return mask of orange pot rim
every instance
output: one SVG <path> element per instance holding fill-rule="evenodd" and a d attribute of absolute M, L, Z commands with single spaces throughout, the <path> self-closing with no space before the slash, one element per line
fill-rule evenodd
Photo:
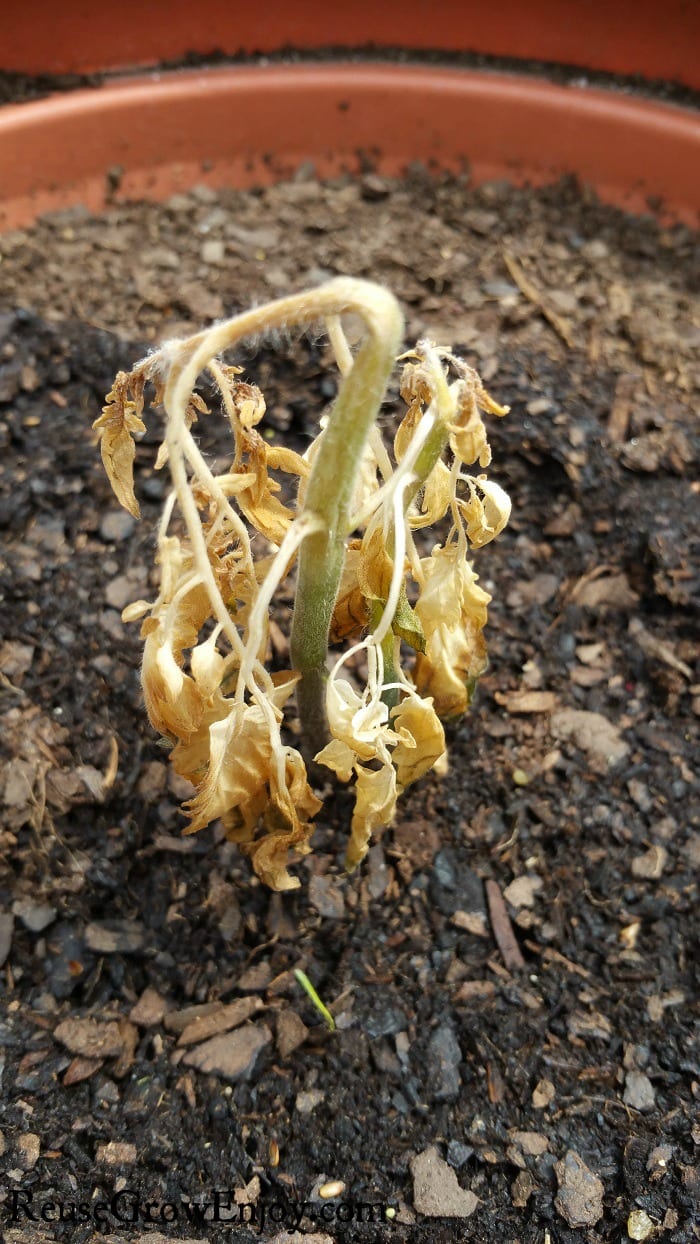
<path fill-rule="evenodd" d="M 160 199 L 196 184 L 248 187 L 290 177 L 309 160 L 320 177 L 359 171 L 369 162 L 382 172 L 399 176 L 411 162 L 423 162 L 433 169 L 469 170 L 474 182 L 504 178 L 517 183 L 545 184 L 572 173 L 602 199 L 632 211 L 648 213 L 650 200 L 661 215 L 697 226 L 700 213 L 700 117 L 689 109 L 614 92 L 555 84 L 530 77 L 421 65 L 326 63 L 224 67 L 124 79 L 95 90 L 84 90 L 0 109 L 0 229 L 23 227 L 45 212 L 80 204 L 99 211 L 113 199 L 115 181 L 119 181 L 118 197 Z"/>
<path fill-rule="evenodd" d="M 206 56 L 216 49 L 226 55 L 267 54 L 285 49 L 360 48 L 366 47 L 455 52 L 540 61 L 598 71 L 677 82 L 700 90 L 700 63 L 696 54 L 700 32 L 700 8 L 689 0 L 615 0 L 581 0 L 565 14 L 561 0 L 503 0 L 489 5 L 480 0 L 433 0 L 429 10 L 417 0 L 353 0 L 352 4 L 328 4 L 327 0 L 269 0 L 263 5 L 240 4 L 233 0 L 119 0 L 118 4 L 105 0 L 71 0 L 69 7 L 50 0 L 26 0 L 21 4 L 4 6 L 1 57 L 2 69 L 24 73 L 82 73 L 161 64 L 193 53 Z"/>

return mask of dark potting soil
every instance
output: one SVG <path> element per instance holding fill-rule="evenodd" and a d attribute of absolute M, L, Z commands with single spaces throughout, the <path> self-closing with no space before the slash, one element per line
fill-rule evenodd
<path fill-rule="evenodd" d="M 698 1199 L 697 874 L 700 846 L 696 772 L 698 547 L 699 258 L 698 237 L 606 209 L 568 184 L 536 192 L 414 176 L 400 184 L 375 177 L 320 186 L 310 177 L 257 193 L 194 191 L 162 205 L 120 205 L 99 220 L 77 210 L 0 239 L 0 519 L 4 537 L 0 655 L 0 919 L 2 1090 L 3 1231 L 9 1241 L 276 1239 L 303 1200 L 308 1241 L 617 1241 L 659 1229 L 675 1244 L 698 1238 Z M 342 874 L 349 796 L 329 797 L 295 894 L 271 895 L 216 828 L 182 838 L 181 791 L 140 705 L 138 627 L 121 624 L 120 608 L 150 591 L 155 523 L 168 482 L 153 470 L 157 415 L 136 454 L 140 525 L 116 507 L 89 431 L 114 376 L 160 339 L 341 271 L 371 277 L 391 286 L 406 310 L 408 343 L 426 334 L 465 355 L 512 414 L 492 427 L 493 476 L 511 492 L 514 516 L 504 536 L 475 556 L 482 584 L 494 595 L 488 630 L 491 664 L 469 717 L 450 730 L 450 773 L 413 787 L 359 875 Z M 265 393 L 273 439 L 303 448 L 337 384 L 322 337 L 266 341 L 240 359 Z M 258 1214 L 257 1225 L 197 1224 L 195 1208 L 220 1191 L 241 1202 L 226 1218 Z M 292 975 L 301 966 L 339 1021 L 331 1035 Z M 201 430 L 208 450 L 225 451 L 215 414 Z M 397 1210 L 382 1222 L 356 1222 L 367 1203 Z M 340 1200 L 318 1199 L 319 1184 L 343 1182 Z M 287 634 L 290 601 L 279 599 L 274 618 Z M 382 421 L 390 431 L 398 402 L 393 391 Z"/>

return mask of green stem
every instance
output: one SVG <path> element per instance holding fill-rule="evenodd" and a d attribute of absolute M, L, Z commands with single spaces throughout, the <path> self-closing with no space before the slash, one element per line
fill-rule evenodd
<path fill-rule="evenodd" d="M 297 695 L 304 750 L 312 755 L 324 745 L 328 736 L 325 708 L 326 659 L 330 626 L 345 556 L 345 545 L 352 498 L 365 444 L 380 407 L 399 347 L 403 326 L 402 316 L 396 300 L 386 291 L 367 282 L 347 282 L 356 295 L 352 308 L 363 317 L 368 331 L 350 372 L 343 379 L 329 422 L 322 437 L 307 488 L 303 510 L 323 519 L 323 530 L 306 538 L 300 549 L 291 646 L 292 665 L 302 676 Z"/>

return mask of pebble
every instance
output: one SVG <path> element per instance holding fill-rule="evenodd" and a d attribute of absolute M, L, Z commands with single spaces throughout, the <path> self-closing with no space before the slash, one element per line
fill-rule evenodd
<path fill-rule="evenodd" d="M 407 1023 L 405 1014 L 397 1008 L 388 1005 L 384 1005 L 380 1002 L 373 1012 L 367 1019 L 365 1023 L 365 1030 L 371 1039 L 395 1034 L 406 1029 Z"/>
<path fill-rule="evenodd" d="M 572 1150 L 568 1150 L 564 1159 L 556 1163 L 554 1168 L 560 1189 L 554 1203 L 559 1213 L 572 1228 L 592 1226 L 602 1217 L 604 1187 L 601 1180 L 590 1170 L 578 1154 Z"/>
<path fill-rule="evenodd" d="M 295 1230 L 290 1232 L 285 1231 L 279 1233 L 269 1240 L 269 1244 L 334 1244 L 333 1238 L 326 1233 L 312 1232 L 314 1233 L 300 1232 Z"/>
<path fill-rule="evenodd" d="M 473 1155 L 474 1148 L 460 1141 L 454 1140 L 450 1140 L 447 1146 L 447 1159 L 450 1165 L 457 1169 L 466 1164 Z"/>
<path fill-rule="evenodd" d="M 126 511 L 121 509 L 110 510 L 101 518 L 99 529 L 100 537 L 107 543 L 116 543 L 126 539 L 132 534 L 136 525 L 136 519 Z"/>
<path fill-rule="evenodd" d="M 607 766 L 615 764 L 625 757 L 629 751 L 629 746 L 622 737 L 619 728 L 600 713 L 566 708 L 554 713 L 550 720 L 550 728 L 554 737 L 559 740 L 571 739 L 576 747 L 602 762 Z"/>
<path fill-rule="evenodd" d="M 435 1030 L 430 1039 L 427 1052 L 427 1074 L 430 1086 L 431 1096 L 435 1101 L 455 1101 L 459 1095 L 461 1084 L 459 1065 L 462 1059 L 461 1049 L 451 1025 L 443 1024 Z"/>
<path fill-rule="evenodd" d="M 668 852 L 663 846 L 653 845 L 648 851 L 632 860 L 631 869 L 632 874 L 636 879 L 653 880 L 658 880 L 662 875 L 668 859 Z"/>
<path fill-rule="evenodd" d="M 282 1058 L 287 1058 L 306 1040 L 309 1030 L 297 1013 L 290 1008 L 286 1008 L 278 1013 L 276 1028 L 276 1041 L 278 1052 Z"/>
<path fill-rule="evenodd" d="M 390 880 L 390 873 L 385 860 L 384 848 L 381 843 L 377 843 L 370 848 L 368 854 L 368 888 L 370 895 L 373 899 L 381 898 L 385 892 Z"/>
<path fill-rule="evenodd" d="M 144 991 L 136 1003 L 132 1008 L 129 1016 L 132 1022 L 144 1027 L 149 1027 L 160 1023 L 167 1010 L 167 1002 L 155 989 L 148 987 Z"/>
<path fill-rule="evenodd" d="M 655 1109 L 655 1093 L 650 1079 L 643 1073 L 636 1070 L 630 1070 L 626 1072 L 623 1100 L 626 1105 L 643 1112 Z"/>
<path fill-rule="evenodd" d="M 144 927 L 134 921 L 116 921 L 94 922 L 87 925 L 85 931 L 85 943 L 89 949 L 99 954 L 122 953 L 135 953 L 143 947 L 144 941 Z"/>
<path fill-rule="evenodd" d="M 335 877 L 314 875 L 309 880 L 308 892 L 310 902 L 322 917 L 333 919 L 345 919 L 345 900 L 344 895 Z"/>
<path fill-rule="evenodd" d="M 116 1021 L 100 1022 L 92 1018 L 70 1018 L 61 1022 L 54 1031 L 54 1037 L 71 1053 L 81 1055 L 93 1059 L 116 1057 L 122 1053 L 124 1043 L 121 1029 Z"/>
<path fill-rule="evenodd" d="M 203 242 L 201 249 L 201 258 L 204 263 L 210 265 L 219 265 L 224 261 L 225 255 L 225 244 L 222 240 L 212 238 Z"/>
<path fill-rule="evenodd" d="M 310 1114 L 315 1108 L 325 1100 L 325 1094 L 322 1090 L 314 1089 L 309 1090 L 303 1090 L 298 1093 L 295 1100 L 295 1109 L 302 1115 Z"/>
<path fill-rule="evenodd" d="M 36 904 L 26 900 L 17 900 L 13 905 L 13 912 L 30 932 L 39 933 L 48 927 L 56 919 L 57 909 L 47 904 Z"/>
<path fill-rule="evenodd" d="M 41 1146 L 40 1138 L 37 1134 L 28 1132 L 20 1135 L 17 1141 L 18 1160 L 23 1170 L 28 1171 L 34 1169 L 39 1158 Z"/>
<path fill-rule="evenodd" d="M 525 1155 L 537 1157 L 540 1156 L 548 1150 L 549 1145 L 548 1138 L 543 1134 L 533 1131 L 522 1131 L 515 1129 L 510 1129 L 509 1134 L 511 1139 L 522 1151 Z"/>
<path fill-rule="evenodd" d="M 543 882 L 539 876 L 527 874 L 517 878 L 507 886 L 504 892 L 504 898 L 515 908 L 533 908 L 535 904 L 535 896 L 542 888 Z"/>
<path fill-rule="evenodd" d="M 228 1033 L 216 1036 L 188 1051 L 183 1058 L 183 1062 L 207 1074 L 216 1074 L 233 1081 L 248 1079 L 254 1070 L 262 1050 L 272 1041 L 272 1034 L 267 1026 L 251 1024 Z"/>
<path fill-rule="evenodd" d="M 532 1095 L 532 1104 L 535 1109 L 544 1109 L 554 1100 L 556 1093 L 553 1083 L 547 1079 L 541 1079 L 534 1088 Z"/>
<path fill-rule="evenodd" d="M 655 1230 L 655 1225 L 648 1215 L 644 1210 L 633 1210 L 629 1215 L 627 1225 L 627 1233 L 631 1240 L 640 1241 L 647 1239 L 650 1234 Z"/>
<path fill-rule="evenodd" d="M 410 1168 L 413 1179 L 413 1204 L 417 1212 L 429 1217 L 450 1218 L 466 1218 L 473 1214 L 479 1203 L 478 1198 L 470 1191 L 462 1188 L 452 1167 L 441 1158 L 436 1147 L 431 1146 L 411 1160 Z"/>
<path fill-rule="evenodd" d="M 105 590 L 105 598 L 109 606 L 120 611 L 124 609 L 126 605 L 132 602 L 135 594 L 139 594 L 132 578 L 126 574 L 117 576 L 108 583 Z"/>
<path fill-rule="evenodd" d="M 0 967 L 4 964 L 7 959 L 11 949 L 14 923 L 14 917 L 12 913 L 8 912 L 0 912 Z"/>
<path fill-rule="evenodd" d="M 78 927 L 68 922 L 60 922 L 52 927 L 48 941 L 48 954 L 46 962 L 49 989 L 58 1000 L 66 999 L 81 984 L 94 961 L 92 955 L 86 954 L 86 947 Z"/>
<path fill-rule="evenodd" d="M 136 1146 L 132 1144 L 112 1141 L 107 1143 L 98 1145 L 96 1151 L 96 1162 L 107 1165 L 133 1165 L 136 1161 L 137 1153 Z"/>

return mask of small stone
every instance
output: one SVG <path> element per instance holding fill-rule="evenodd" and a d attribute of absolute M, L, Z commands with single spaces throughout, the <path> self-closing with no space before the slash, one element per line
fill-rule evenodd
<path fill-rule="evenodd" d="M 515 879 L 504 891 L 504 897 L 514 908 L 532 908 L 535 904 L 535 896 L 542 888 L 543 883 L 541 877 L 534 875 L 525 875 Z"/>
<path fill-rule="evenodd" d="M 413 1179 L 413 1201 L 416 1211 L 428 1217 L 451 1218 L 466 1218 L 473 1214 L 480 1201 L 472 1192 L 461 1187 L 454 1170 L 440 1156 L 436 1147 L 431 1146 L 411 1160 L 410 1168 Z"/>
<path fill-rule="evenodd" d="M 564 1159 L 556 1163 L 554 1167 L 560 1189 L 555 1200 L 555 1207 L 571 1228 L 592 1226 L 602 1217 L 604 1187 L 601 1180 L 590 1170 L 575 1151 L 568 1150 Z"/>
<path fill-rule="evenodd" d="M 26 900 L 17 900 L 13 905 L 13 912 L 30 932 L 39 933 L 48 927 L 56 919 L 57 909 L 47 904 L 36 904 Z"/>
<path fill-rule="evenodd" d="M 390 873 L 385 860 L 384 848 L 381 843 L 377 843 L 370 848 L 368 854 L 368 888 L 370 895 L 373 899 L 380 899 L 386 891 L 390 878 Z"/>
<path fill-rule="evenodd" d="M 87 925 L 85 931 L 85 943 L 90 950 L 100 954 L 120 953 L 124 954 L 137 952 L 144 946 L 144 927 L 133 921 L 115 921 L 93 922 Z"/>
<path fill-rule="evenodd" d="M 556 1093 L 555 1088 L 551 1081 L 542 1078 L 536 1085 L 532 1095 L 532 1103 L 534 1108 L 539 1110 L 545 1108 L 554 1100 Z"/>
<path fill-rule="evenodd" d="M 455 1140 L 450 1140 L 447 1146 L 447 1159 L 450 1165 L 457 1169 L 464 1165 L 472 1157 L 474 1150 L 472 1146 L 467 1145 L 461 1141 Z"/>
<path fill-rule="evenodd" d="M 454 1031 L 448 1024 L 443 1024 L 435 1030 L 430 1039 L 427 1052 L 427 1070 L 432 1098 L 437 1101 L 455 1101 L 459 1095 L 461 1084 L 459 1065 L 462 1059 L 462 1053 Z"/>
<path fill-rule="evenodd" d="M 673 1156 L 673 1148 L 669 1145 L 660 1145 L 653 1149 L 647 1161 L 647 1170 L 654 1181 L 658 1180 L 667 1174 L 669 1166 Z"/>
<path fill-rule="evenodd" d="M 17 1141 L 17 1150 L 21 1167 L 26 1171 L 34 1169 L 39 1158 L 41 1146 L 40 1138 L 37 1134 L 31 1133 L 25 1133 L 20 1135 Z"/>
<path fill-rule="evenodd" d="M 623 1096 L 623 1100 L 626 1105 L 643 1112 L 655 1109 L 655 1092 L 648 1076 L 636 1070 L 628 1070 L 625 1077 L 625 1088 Z"/>
<path fill-rule="evenodd" d="M 276 1041 L 278 1052 L 283 1059 L 289 1057 L 307 1038 L 309 1030 L 297 1013 L 290 1008 L 286 1008 L 277 1015 L 276 1036 Z"/>
<path fill-rule="evenodd" d="M 308 889 L 309 899 L 321 917 L 333 919 L 345 919 L 345 902 L 344 895 L 337 882 L 333 876 L 317 876 L 310 877 Z"/>
<path fill-rule="evenodd" d="M 136 525 L 136 519 L 124 509 L 115 509 L 107 512 L 100 521 L 99 534 L 106 543 L 116 543 L 128 538 L 132 533 Z"/>
<path fill-rule="evenodd" d="M 627 1233 L 630 1239 L 637 1241 L 645 1240 L 655 1229 L 655 1225 L 648 1215 L 644 1210 L 637 1209 L 630 1212 L 627 1224 Z"/>
<path fill-rule="evenodd" d="M 205 240 L 201 248 L 201 255 L 202 261 L 206 264 L 215 266 L 220 264 L 224 261 L 225 255 L 225 245 L 223 241 L 214 238 Z"/>
<path fill-rule="evenodd" d="M 0 649 L 0 672 L 10 680 L 21 679 L 29 670 L 33 661 L 35 650 L 35 646 L 16 641 L 6 641 Z"/>
<path fill-rule="evenodd" d="M 148 987 L 143 993 L 131 1010 L 129 1018 L 134 1023 L 144 1027 L 150 1027 L 161 1022 L 167 1010 L 167 1002 L 155 989 Z"/>
<path fill-rule="evenodd" d="M 0 912 L 0 968 L 6 961 L 11 949 L 14 925 L 14 917 L 12 913 L 8 912 Z"/>
<path fill-rule="evenodd" d="M 305 1232 L 301 1232 L 294 1230 L 290 1232 L 284 1230 L 269 1240 L 269 1244 L 334 1244 L 333 1238 L 325 1233 L 314 1232 L 310 1233 Z"/>
<path fill-rule="evenodd" d="M 607 767 L 617 763 L 629 753 L 629 746 L 622 737 L 619 728 L 600 713 L 566 708 L 554 713 L 550 720 L 550 728 L 555 738 L 559 740 L 571 739 L 578 748 Z"/>
<path fill-rule="evenodd" d="M 325 1100 L 325 1094 L 322 1090 L 314 1089 L 303 1090 L 298 1093 L 295 1100 L 295 1109 L 302 1115 L 310 1114 L 315 1108 Z"/>
<path fill-rule="evenodd" d="M 637 879 L 652 880 L 657 880 L 662 876 L 668 857 L 668 853 L 664 847 L 659 845 L 654 845 L 644 854 L 633 859 L 631 866 L 632 875 Z"/>
<path fill-rule="evenodd" d="M 108 605 L 114 609 L 121 611 L 126 605 L 131 603 L 138 593 L 138 589 L 131 578 L 124 574 L 115 577 L 107 585 L 105 591 L 105 598 Z"/>
<path fill-rule="evenodd" d="M 236 983 L 237 989 L 242 992 L 261 992 L 266 989 L 272 978 L 272 971 L 269 962 L 262 960 L 258 963 L 250 966 L 238 979 Z"/>
<path fill-rule="evenodd" d="M 83 1056 L 90 1059 L 96 1059 L 116 1057 L 122 1054 L 124 1045 L 122 1032 L 118 1023 L 114 1021 L 99 1022 L 92 1018 L 70 1018 L 59 1024 L 54 1031 L 54 1036 L 70 1053 Z"/>
<path fill-rule="evenodd" d="M 252 1073 L 262 1051 L 272 1039 L 272 1034 L 266 1026 L 251 1024 L 224 1034 L 216 1036 L 188 1051 L 183 1058 L 183 1062 L 207 1074 L 216 1074 L 233 1081 L 248 1079 Z"/>
<path fill-rule="evenodd" d="M 513 1129 L 508 1131 L 511 1139 L 521 1150 L 525 1155 L 538 1157 L 547 1152 L 549 1145 L 547 1137 L 540 1133 L 533 1131 L 522 1131 Z"/>
<path fill-rule="evenodd" d="M 528 1170 L 524 1170 L 519 1172 L 511 1186 L 511 1194 L 512 1202 L 515 1208 L 524 1208 L 536 1187 L 535 1180 Z"/>
<path fill-rule="evenodd" d="M 107 1165 L 132 1165 L 136 1162 L 137 1154 L 136 1146 L 130 1143 L 114 1142 L 97 1145 L 96 1157 L 97 1162 Z"/>

